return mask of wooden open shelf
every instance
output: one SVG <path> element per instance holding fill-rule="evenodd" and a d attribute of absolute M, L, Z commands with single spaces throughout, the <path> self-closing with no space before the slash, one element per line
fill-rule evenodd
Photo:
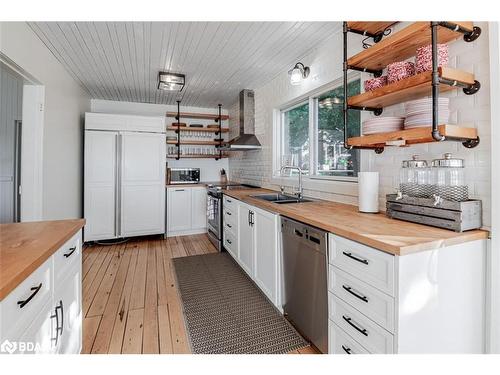
<path fill-rule="evenodd" d="M 429 22 L 415 22 L 403 29 L 390 35 L 379 42 L 348 59 L 348 65 L 355 67 L 376 70 L 382 70 L 390 63 L 404 60 L 416 54 L 416 49 L 422 46 L 431 44 L 431 28 Z M 438 29 L 438 43 L 446 43 L 464 36 L 463 34 L 440 26 Z M 463 28 L 472 31 L 473 27 L 473 22 L 454 22 Z M 363 22 L 350 22 L 347 24 L 363 24 Z M 373 29 L 377 29 L 378 25 L 368 26 Z M 373 22 L 374 25 L 380 22 Z"/>
<path fill-rule="evenodd" d="M 392 105 L 424 97 L 432 94 L 432 72 L 428 71 L 410 77 L 400 81 L 387 85 L 375 90 L 367 92 L 348 98 L 348 105 L 363 107 L 381 108 Z M 474 74 L 447 67 L 439 67 L 439 77 L 449 80 L 455 81 L 471 85 L 474 84 Z M 453 90 L 460 87 L 440 83 L 439 88 L 441 92 Z"/>
<path fill-rule="evenodd" d="M 351 21 L 347 22 L 347 24 L 350 29 L 367 32 L 371 34 L 376 34 L 383 31 L 387 28 L 397 23 L 397 21 L 393 21 L 379 22 L 381 21 L 373 22 Z"/>
<path fill-rule="evenodd" d="M 221 156 L 217 155 L 213 155 L 193 154 L 182 154 L 181 153 L 180 158 L 202 158 L 206 159 L 223 158 L 227 158 L 228 156 L 229 155 L 224 154 Z M 178 156 L 175 154 L 171 155 L 169 154 L 165 157 L 170 158 L 175 158 Z"/>
<path fill-rule="evenodd" d="M 179 130 L 182 131 L 204 132 L 210 132 L 214 133 L 219 131 L 219 129 L 217 128 L 205 128 L 187 127 L 180 127 Z M 174 131 L 178 129 L 178 127 L 176 126 L 168 126 L 167 129 L 169 131 Z M 221 131 L 223 133 L 229 132 L 229 128 L 222 128 Z"/>
<path fill-rule="evenodd" d="M 180 145 L 217 145 L 224 141 L 225 140 L 217 141 L 205 141 L 187 140 L 181 140 L 180 143 Z M 167 144 L 173 144 L 173 145 L 177 144 L 177 140 L 167 140 Z"/>
<path fill-rule="evenodd" d="M 347 143 L 351 146 L 366 147 L 384 147 L 396 143 L 400 141 L 398 145 L 401 146 L 422 143 L 436 142 L 432 137 L 432 127 L 430 124 L 429 127 L 417 128 L 384 133 L 375 134 L 349 138 Z M 447 125 L 443 124 L 438 127 L 440 134 L 448 138 L 463 139 L 478 139 L 477 130 L 474 128 L 462 127 L 455 125 Z"/>
<path fill-rule="evenodd" d="M 200 119 L 215 120 L 219 118 L 220 117 L 216 114 L 211 114 L 195 113 L 181 112 L 180 115 L 181 118 Z M 177 112 L 167 112 L 166 116 L 169 117 L 175 117 L 177 116 Z M 222 120 L 228 120 L 230 116 L 226 115 L 221 115 Z"/>

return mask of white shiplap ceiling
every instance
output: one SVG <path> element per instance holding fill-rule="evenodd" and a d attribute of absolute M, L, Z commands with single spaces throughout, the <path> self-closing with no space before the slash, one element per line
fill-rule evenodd
<path fill-rule="evenodd" d="M 182 105 L 204 107 L 211 107 L 221 103 L 226 107 L 235 102 L 239 91 L 244 88 L 257 88 L 278 74 L 291 68 L 299 59 L 340 29 L 341 22 L 35 22 L 30 24 L 32 29 L 73 76 L 89 93 L 93 98 L 100 99 L 165 104 L 174 104 L 180 94 Z M 182 93 L 157 90 L 157 77 L 160 70 L 186 74 L 186 85 Z"/>

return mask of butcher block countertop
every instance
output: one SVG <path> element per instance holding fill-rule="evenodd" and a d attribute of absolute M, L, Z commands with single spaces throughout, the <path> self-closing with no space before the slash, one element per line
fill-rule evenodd
<path fill-rule="evenodd" d="M 7 224 L 0 224 L 0 301 L 2 300 L 55 252 L 67 241 L 85 225 L 85 219 L 78 219 L 74 220 L 44 221 Z"/>
<path fill-rule="evenodd" d="M 319 228 L 335 234 L 394 255 L 404 255 L 421 251 L 431 250 L 476 240 L 488 238 L 488 232 L 483 230 L 475 230 L 459 233 L 442 229 L 388 218 L 382 213 L 377 214 L 359 213 L 357 206 L 321 200 L 310 202 L 286 204 L 278 204 L 251 197 L 252 195 L 277 192 L 265 189 L 250 189 L 248 190 L 238 190 L 224 191 L 224 194 L 257 207 Z"/>

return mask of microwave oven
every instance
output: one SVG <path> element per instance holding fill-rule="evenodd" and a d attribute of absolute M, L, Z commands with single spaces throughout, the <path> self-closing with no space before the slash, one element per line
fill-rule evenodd
<path fill-rule="evenodd" d="M 191 183 L 195 184 L 200 182 L 200 168 L 170 168 L 170 184 L 182 184 Z"/>

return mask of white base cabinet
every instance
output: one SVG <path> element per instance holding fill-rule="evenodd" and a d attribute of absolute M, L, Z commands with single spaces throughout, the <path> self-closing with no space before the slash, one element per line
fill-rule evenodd
<path fill-rule="evenodd" d="M 171 186 L 167 188 L 167 237 L 204 233 L 207 231 L 207 192 L 205 186 L 181 187 L 177 187 Z"/>
<path fill-rule="evenodd" d="M 329 352 L 335 354 L 374 353 L 384 354 L 389 353 L 410 354 L 423 353 L 485 353 L 485 266 L 486 240 L 480 240 L 428 251 L 423 251 L 401 256 L 394 256 L 347 239 L 329 233 Z"/>
<path fill-rule="evenodd" d="M 0 343 L 4 343 L 3 351 L 10 353 L 39 354 L 45 353 L 80 354 L 82 347 L 82 280 L 81 276 L 82 256 L 81 249 L 82 239 L 80 230 L 36 270 L 30 275 L 0 302 Z"/>
<path fill-rule="evenodd" d="M 224 209 L 223 232 L 224 247 L 275 306 L 281 309 L 280 296 L 280 285 L 279 240 L 278 236 L 279 230 L 279 216 L 237 200 L 230 198 L 233 204 L 229 205 L 223 205 Z"/>

